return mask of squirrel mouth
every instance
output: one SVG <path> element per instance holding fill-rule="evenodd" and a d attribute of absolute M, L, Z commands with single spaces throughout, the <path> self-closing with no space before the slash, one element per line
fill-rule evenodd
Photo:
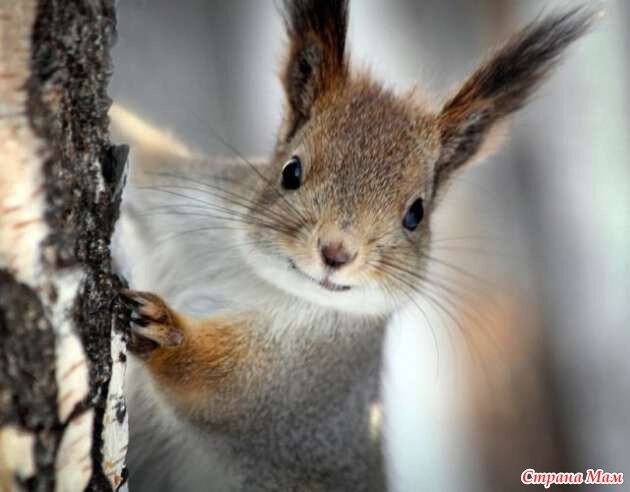
<path fill-rule="evenodd" d="M 300 273 L 304 277 L 323 288 L 329 291 L 336 292 L 341 292 L 350 290 L 351 286 L 336 284 L 330 281 L 327 277 L 322 280 L 318 280 L 303 272 L 292 260 L 288 260 L 292 269 Z"/>

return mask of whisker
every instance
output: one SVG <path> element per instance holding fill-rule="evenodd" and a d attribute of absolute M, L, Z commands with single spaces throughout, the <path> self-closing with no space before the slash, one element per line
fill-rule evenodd
<path fill-rule="evenodd" d="M 209 202 L 196 197 L 172 191 L 170 190 L 174 189 L 178 190 L 204 192 L 198 189 L 180 186 L 175 186 L 156 185 L 156 186 L 138 188 L 144 190 L 148 189 L 165 193 L 169 193 L 172 195 L 202 203 L 208 207 L 217 210 L 227 212 L 234 214 L 238 213 L 244 216 L 243 212 L 239 212 L 236 210 L 219 205 L 213 202 Z M 262 214 L 260 209 L 253 209 L 233 201 L 219 197 L 220 200 L 240 206 L 252 214 L 257 215 L 266 216 L 266 214 Z M 265 217 L 271 220 L 277 217 Z M 281 217 L 282 221 L 286 220 L 286 217 Z M 264 208 L 263 211 L 267 212 Z"/>
<path fill-rule="evenodd" d="M 434 348 L 436 353 L 436 378 L 439 378 L 440 368 L 440 353 L 438 339 L 432 324 L 431 323 L 429 318 L 424 310 L 412 296 L 404 290 L 400 290 L 418 310 L 420 312 L 424 319 L 431 332 L 434 344 Z M 394 293 L 389 286 L 385 282 L 379 287 L 388 295 L 392 298 L 394 302 L 398 304 L 398 300 Z"/>
<path fill-rule="evenodd" d="M 424 297 L 440 311 L 446 315 L 460 331 L 471 355 L 482 367 L 488 377 L 487 368 L 479 356 L 479 348 L 474 342 L 474 338 L 471 340 L 466 329 L 459 319 L 442 303 L 442 301 L 449 302 L 451 309 L 458 310 L 457 306 L 452 304 L 451 300 L 436 293 L 432 294 L 427 288 L 432 284 L 423 283 L 425 288 L 422 288 L 403 276 L 407 273 L 394 264 L 388 262 L 381 259 L 381 267 L 387 274 L 395 279 L 401 284 L 408 289 L 412 292 L 415 292 Z M 414 274 L 413 278 L 417 280 L 422 277 Z"/>
<path fill-rule="evenodd" d="M 306 221 L 304 216 L 299 211 L 296 207 L 293 206 L 271 181 L 264 176 L 257 167 L 241 154 L 239 150 L 231 144 L 224 138 L 210 125 L 206 125 L 208 130 L 212 133 L 213 137 L 234 153 L 241 160 L 261 179 L 274 190 L 281 200 L 283 200 L 286 204 L 296 215 L 299 218 L 304 222 Z"/>
<path fill-rule="evenodd" d="M 254 200 L 247 197 L 247 193 L 240 195 L 230 190 L 225 189 L 207 182 L 199 181 L 193 179 L 185 176 L 178 176 L 166 173 L 152 173 L 156 175 L 167 176 L 184 181 L 190 182 L 202 186 L 207 190 L 201 190 L 197 188 L 169 185 L 173 188 L 176 188 L 203 193 L 207 193 L 229 203 L 242 207 L 253 213 L 263 213 L 270 218 L 275 218 L 279 220 L 292 222 L 293 217 L 268 209 L 260 209 L 260 204 Z M 222 193 L 222 195 L 208 193 L 207 189 Z M 300 225 L 300 222 L 294 222 L 294 225 Z"/>
<path fill-rule="evenodd" d="M 143 189 L 150 189 L 173 195 L 178 197 L 195 201 L 205 205 L 210 210 L 215 210 L 219 212 L 224 213 L 232 217 L 216 216 L 211 216 L 218 220 L 224 220 L 229 221 L 231 218 L 234 222 L 239 218 L 238 222 L 243 223 L 248 223 L 254 225 L 259 225 L 276 231 L 280 233 L 288 234 L 292 234 L 293 231 L 282 227 L 259 219 L 251 218 L 238 212 L 228 208 L 218 206 L 212 203 L 195 197 L 191 197 L 187 195 L 166 189 L 164 189 L 157 187 L 143 187 Z"/>
<path fill-rule="evenodd" d="M 210 123 L 199 116 L 193 108 L 188 108 L 189 112 L 201 123 L 203 124 L 206 130 L 210 132 L 212 137 L 223 145 L 228 149 L 239 159 L 244 163 L 264 182 L 269 185 L 294 213 L 303 221 L 305 221 L 305 219 L 297 209 L 281 194 L 270 180 L 262 174 L 258 168 L 248 159 L 233 145 L 218 132 Z"/>

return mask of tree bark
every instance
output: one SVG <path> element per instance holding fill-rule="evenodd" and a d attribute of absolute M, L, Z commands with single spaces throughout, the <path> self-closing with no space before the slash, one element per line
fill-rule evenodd
<path fill-rule="evenodd" d="M 115 294 L 124 281 L 112 273 L 109 245 L 118 212 L 125 172 L 126 148 L 110 145 L 107 114 L 110 104 L 105 90 L 111 70 L 109 50 L 115 35 L 115 14 L 112 0 L 0 0 L 0 490 L 118 490 L 126 487 L 124 462 L 127 440 L 127 419 L 122 387 L 125 364 L 126 311 Z"/>

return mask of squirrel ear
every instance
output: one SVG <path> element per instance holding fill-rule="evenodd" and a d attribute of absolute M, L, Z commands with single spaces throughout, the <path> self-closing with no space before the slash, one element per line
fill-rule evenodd
<path fill-rule="evenodd" d="M 288 112 L 284 140 L 288 141 L 310 116 L 313 105 L 322 95 L 343 84 L 348 74 L 348 63 L 345 52 L 348 18 L 348 0 L 284 0 L 285 23 L 289 39 L 289 48 L 288 59 L 283 70 L 282 77 L 288 104 Z"/>
<path fill-rule="evenodd" d="M 438 123 L 442 148 L 435 172 L 435 189 L 463 164 L 477 156 L 494 128 L 506 117 L 523 106 L 556 64 L 564 51 L 570 44 L 586 33 L 599 11 L 587 6 L 581 6 L 565 12 L 553 14 L 539 21 L 534 21 L 513 37 L 473 74 L 444 106 L 438 117 Z"/>

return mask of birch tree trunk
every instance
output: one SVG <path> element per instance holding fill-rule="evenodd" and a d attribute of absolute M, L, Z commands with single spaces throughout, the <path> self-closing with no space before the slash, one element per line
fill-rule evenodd
<path fill-rule="evenodd" d="M 125 148 L 110 145 L 107 114 L 110 102 L 105 91 L 111 69 L 109 51 L 116 30 L 113 0 L 0 0 L 0 491 L 19 490 L 51 491 L 114 490 L 125 488 L 124 460 L 127 436 L 127 421 L 122 385 L 125 363 L 125 340 L 126 312 L 115 294 L 123 281 L 112 273 L 109 247 L 124 182 Z"/>

